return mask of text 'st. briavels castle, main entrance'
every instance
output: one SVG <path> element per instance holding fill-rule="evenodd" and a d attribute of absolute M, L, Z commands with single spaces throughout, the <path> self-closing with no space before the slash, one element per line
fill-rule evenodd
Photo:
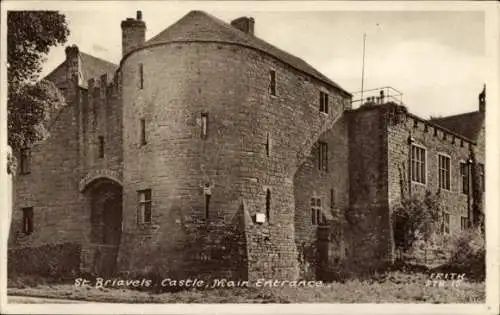
<path fill-rule="evenodd" d="M 481 219 L 484 182 L 484 131 L 485 97 L 480 95 L 478 111 L 426 121 L 412 114 L 388 92 L 369 97 L 355 109 L 352 95 L 303 61 L 258 38 L 254 33 L 254 18 L 241 17 L 228 24 L 204 12 L 192 11 L 150 40 L 145 41 L 146 25 L 139 10 L 136 17 L 122 21 L 122 57 L 119 66 L 81 52 L 76 46 L 66 47 L 66 60 L 47 76 L 64 94 L 68 104 L 52 116 L 49 139 L 16 152 L 20 165 L 14 181 L 14 198 L 8 261 L 10 270 L 73 272 L 87 272 L 98 274 L 164 272 L 173 275 L 206 275 L 244 279 L 266 278 L 281 279 L 323 279 L 341 263 L 375 266 L 394 259 L 395 255 L 391 210 L 406 194 L 422 195 L 427 191 L 439 191 L 444 202 L 443 234 L 452 234 Z"/>

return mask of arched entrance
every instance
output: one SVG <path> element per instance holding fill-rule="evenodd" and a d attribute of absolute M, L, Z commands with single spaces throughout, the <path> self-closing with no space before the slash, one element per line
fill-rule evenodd
<path fill-rule="evenodd" d="M 90 200 L 90 243 L 93 254 L 93 272 L 100 275 L 112 275 L 116 270 L 117 257 L 122 233 L 122 188 L 120 184 L 107 178 L 99 178 L 92 181 L 85 189 L 86 193 Z"/>

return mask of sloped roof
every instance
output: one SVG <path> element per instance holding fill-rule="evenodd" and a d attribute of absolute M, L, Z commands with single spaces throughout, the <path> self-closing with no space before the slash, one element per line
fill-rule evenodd
<path fill-rule="evenodd" d="M 191 11 L 175 23 L 146 42 L 144 46 L 176 41 L 216 41 L 233 43 L 248 46 L 265 52 L 297 69 L 314 77 L 350 95 L 349 93 L 303 60 L 284 51 L 251 34 L 248 34 L 211 15 L 201 11 Z"/>
<path fill-rule="evenodd" d="M 79 51 L 79 85 L 82 87 L 87 87 L 87 81 L 92 78 L 97 79 L 103 74 L 107 74 L 107 80 L 109 85 L 113 80 L 114 74 L 118 66 L 110 62 L 96 57 L 83 52 Z M 66 60 L 65 60 L 60 64 L 51 72 L 43 79 L 46 79 L 52 81 L 57 84 L 60 82 L 65 82 L 66 78 Z"/>
<path fill-rule="evenodd" d="M 472 140 L 477 140 L 479 134 L 484 124 L 485 117 L 484 113 L 479 111 L 467 113 L 444 117 L 431 119 L 430 121 L 447 129 L 456 133 L 464 136 Z"/>
<path fill-rule="evenodd" d="M 81 66 L 83 77 L 83 83 L 86 84 L 87 80 L 93 78 L 99 78 L 102 74 L 107 74 L 108 83 L 112 82 L 114 75 L 115 71 L 118 69 L 118 65 L 114 64 L 110 62 L 93 56 L 82 52 L 80 52 Z"/>

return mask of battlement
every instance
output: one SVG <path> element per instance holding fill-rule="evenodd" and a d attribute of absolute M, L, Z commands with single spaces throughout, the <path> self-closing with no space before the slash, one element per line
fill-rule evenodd
<path fill-rule="evenodd" d="M 87 99 L 87 103 L 90 104 L 97 101 L 106 104 L 111 100 L 117 99 L 120 91 L 120 84 L 118 74 L 115 74 L 111 83 L 108 78 L 108 74 L 105 73 L 99 77 L 87 79 L 86 85 L 87 93 L 86 92 Z"/>

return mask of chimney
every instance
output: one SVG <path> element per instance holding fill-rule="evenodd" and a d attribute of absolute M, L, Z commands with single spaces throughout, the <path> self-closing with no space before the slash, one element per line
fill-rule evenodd
<path fill-rule="evenodd" d="M 382 103 L 383 105 L 385 97 L 384 92 L 384 90 L 380 90 L 380 103 Z"/>
<path fill-rule="evenodd" d="M 486 100 L 486 85 L 484 84 L 482 92 L 479 95 L 479 111 L 483 113 L 485 112 Z"/>
<path fill-rule="evenodd" d="M 133 50 L 143 45 L 145 41 L 145 37 L 146 25 L 142 18 L 142 11 L 137 11 L 136 15 L 136 19 L 132 18 L 128 18 L 121 22 L 122 34 L 122 56 L 124 56 Z"/>
<path fill-rule="evenodd" d="M 254 35 L 254 26 L 255 22 L 254 18 L 250 17 L 241 17 L 231 21 L 231 25 L 236 28 L 245 33 L 249 34 Z"/>
<path fill-rule="evenodd" d="M 70 46 L 65 47 L 66 58 L 65 65 L 66 63 L 66 82 L 69 86 L 76 80 L 80 78 L 79 73 L 80 66 L 79 61 L 79 50 L 78 46 L 74 45 Z"/>

